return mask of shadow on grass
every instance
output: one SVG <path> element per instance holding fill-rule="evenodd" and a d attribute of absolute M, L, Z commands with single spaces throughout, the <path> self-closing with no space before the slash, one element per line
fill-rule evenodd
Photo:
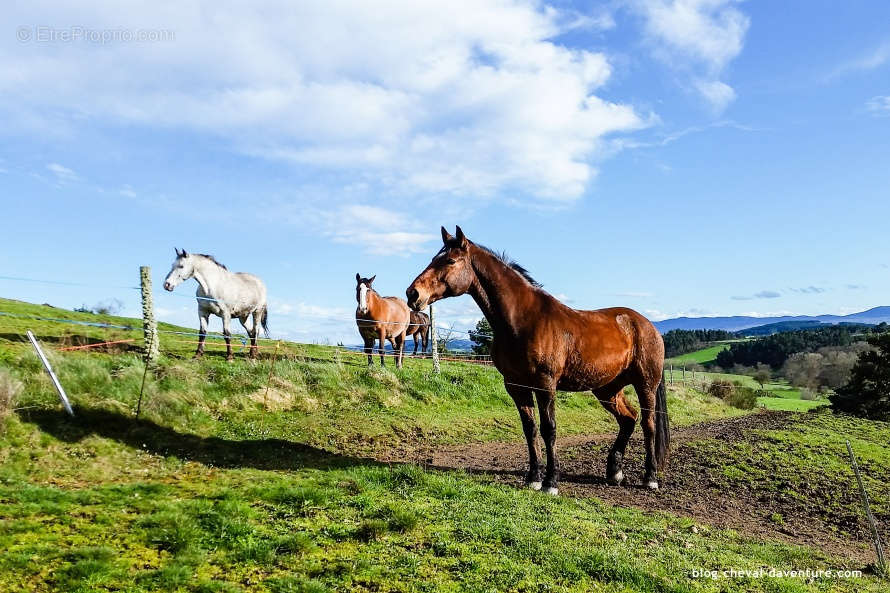
<path fill-rule="evenodd" d="M 276 438 L 239 440 L 232 440 L 216 437 L 207 437 L 181 432 L 145 419 L 137 419 L 130 415 L 108 410 L 78 407 L 75 418 L 70 418 L 55 410 L 25 410 L 18 412 L 22 421 L 34 424 L 43 431 L 65 442 L 73 443 L 93 435 L 115 440 L 126 445 L 160 455 L 198 462 L 210 467 L 233 468 L 252 468 L 264 470 L 328 469 L 362 465 L 378 465 L 375 460 L 342 455 L 307 445 Z"/>

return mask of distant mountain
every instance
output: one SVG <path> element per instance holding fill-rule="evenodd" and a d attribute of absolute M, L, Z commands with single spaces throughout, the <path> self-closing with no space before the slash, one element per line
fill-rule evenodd
<path fill-rule="evenodd" d="M 805 323 L 820 322 L 826 324 L 851 323 L 876 324 L 883 322 L 890 322 L 890 306 L 880 306 L 864 311 L 847 315 L 792 316 L 770 317 L 734 316 L 726 317 L 682 317 L 655 322 L 656 328 L 663 333 L 675 329 L 693 330 L 698 329 L 721 329 L 729 331 L 739 331 L 766 325 L 793 322 Z"/>

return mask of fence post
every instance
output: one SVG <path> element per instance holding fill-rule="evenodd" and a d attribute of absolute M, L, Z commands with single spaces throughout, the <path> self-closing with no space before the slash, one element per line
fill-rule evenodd
<path fill-rule="evenodd" d="M 670 364 L 670 385 L 673 386 L 673 366 L 674 365 Z"/>
<path fill-rule="evenodd" d="M 880 571 L 882 575 L 886 575 L 887 572 L 883 549 L 880 538 L 874 518 L 871 512 L 867 493 L 864 487 L 856 460 L 849 440 L 847 440 L 846 445 L 854 472 L 857 480 L 866 516 L 870 529 L 877 557 L 878 565 Z"/>
<path fill-rule="evenodd" d="M 144 358 L 146 365 L 156 362 L 159 355 L 159 348 L 157 330 L 157 323 L 154 315 L 151 276 L 151 270 L 150 266 L 140 266 L 140 282 L 142 299 L 144 342 Z"/>
<path fill-rule="evenodd" d="M 433 306 L 429 305 L 430 326 L 432 337 L 432 349 L 433 369 L 434 373 L 439 374 L 440 372 L 440 364 L 438 352 L 438 336 L 436 330 Z"/>

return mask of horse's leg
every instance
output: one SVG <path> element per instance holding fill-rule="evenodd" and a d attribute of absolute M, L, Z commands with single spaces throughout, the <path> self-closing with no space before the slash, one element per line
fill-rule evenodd
<path fill-rule="evenodd" d="M 558 495 L 559 465 L 556 452 L 556 444 L 555 391 L 551 389 L 536 389 L 535 393 L 539 411 L 541 435 L 545 445 L 547 465 L 542 486 L 543 491 L 552 495 Z"/>
<path fill-rule="evenodd" d="M 413 339 L 413 349 L 412 356 L 416 356 L 418 348 L 419 343 L 418 336 L 420 333 L 420 331 L 414 333 L 412 337 Z"/>
<path fill-rule="evenodd" d="M 386 339 L 384 326 L 381 323 L 379 331 L 379 352 L 381 364 L 382 367 L 385 367 L 385 343 Z"/>
<path fill-rule="evenodd" d="M 364 342 L 364 352 L 366 353 L 368 361 L 368 366 L 369 368 L 373 366 L 373 349 L 375 341 L 373 337 L 368 338 L 368 337 L 363 336 Z"/>
<path fill-rule="evenodd" d="M 209 320 L 209 313 L 199 310 L 199 337 L 198 346 L 194 356 L 195 359 L 199 359 L 203 356 L 205 343 Z"/>
<path fill-rule="evenodd" d="M 633 383 L 638 396 L 640 407 L 641 425 L 644 437 L 645 453 L 645 472 L 643 482 L 646 487 L 653 490 L 658 489 L 656 456 L 655 455 L 655 433 L 656 421 L 655 417 L 656 399 L 656 393 L 658 386 L 658 380 L 652 386 L 646 380 L 640 380 Z"/>
<path fill-rule="evenodd" d="M 525 478 L 525 486 L 535 490 L 540 490 L 542 485 L 536 440 L 536 428 L 534 408 L 534 400 L 532 392 L 527 388 L 504 383 L 506 390 L 513 400 L 518 410 L 522 424 L 524 434 L 527 442 L 529 462 L 529 468 Z"/>
<path fill-rule="evenodd" d="M 398 349 L 397 368 L 401 369 L 403 362 L 403 355 L 404 347 L 407 337 L 407 336 L 404 330 L 396 339 L 398 345 Z"/>
<path fill-rule="evenodd" d="M 636 412 L 629 407 L 624 395 L 624 386 L 614 383 L 593 391 L 596 396 L 607 410 L 612 413 L 619 425 L 618 435 L 609 452 L 607 463 L 606 477 L 609 484 L 618 485 L 624 481 L 623 466 L 623 458 L 628 441 L 631 436 L 636 424 Z"/>
<path fill-rule="evenodd" d="M 227 351 L 227 361 L 233 361 L 234 359 L 231 343 L 231 333 L 230 328 L 231 318 L 230 314 L 226 313 L 222 316 L 223 326 L 223 333 L 226 345 Z"/>
<path fill-rule="evenodd" d="M 251 341 L 250 354 L 250 358 L 255 359 L 258 354 L 258 338 L 261 322 L 262 310 L 258 309 L 252 313 L 253 328 L 252 335 L 249 329 L 248 331 Z M 244 321 L 242 321 L 242 325 L 244 325 Z M 247 329 L 246 325 L 244 329 Z"/>
<path fill-rule="evenodd" d="M 247 326 L 247 321 L 250 316 L 243 316 L 238 318 L 242 326 L 245 330 L 248 336 L 250 344 L 249 349 L 248 355 L 250 359 L 255 359 L 256 355 L 256 333 L 255 329 L 256 325 L 255 320 L 253 329 Z"/>

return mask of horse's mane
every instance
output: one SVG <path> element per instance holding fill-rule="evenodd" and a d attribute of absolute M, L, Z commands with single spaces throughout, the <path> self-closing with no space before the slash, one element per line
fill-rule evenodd
<path fill-rule="evenodd" d="M 491 255 L 515 271 L 532 286 L 540 288 L 542 285 L 532 277 L 528 270 L 507 255 L 505 251 L 497 252 L 485 246 L 473 243 L 478 247 L 487 253 Z"/>
<path fill-rule="evenodd" d="M 216 260 L 214 256 L 206 254 L 195 254 L 197 255 L 204 258 L 208 259 L 224 270 L 228 270 L 228 268 L 223 264 Z"/>

